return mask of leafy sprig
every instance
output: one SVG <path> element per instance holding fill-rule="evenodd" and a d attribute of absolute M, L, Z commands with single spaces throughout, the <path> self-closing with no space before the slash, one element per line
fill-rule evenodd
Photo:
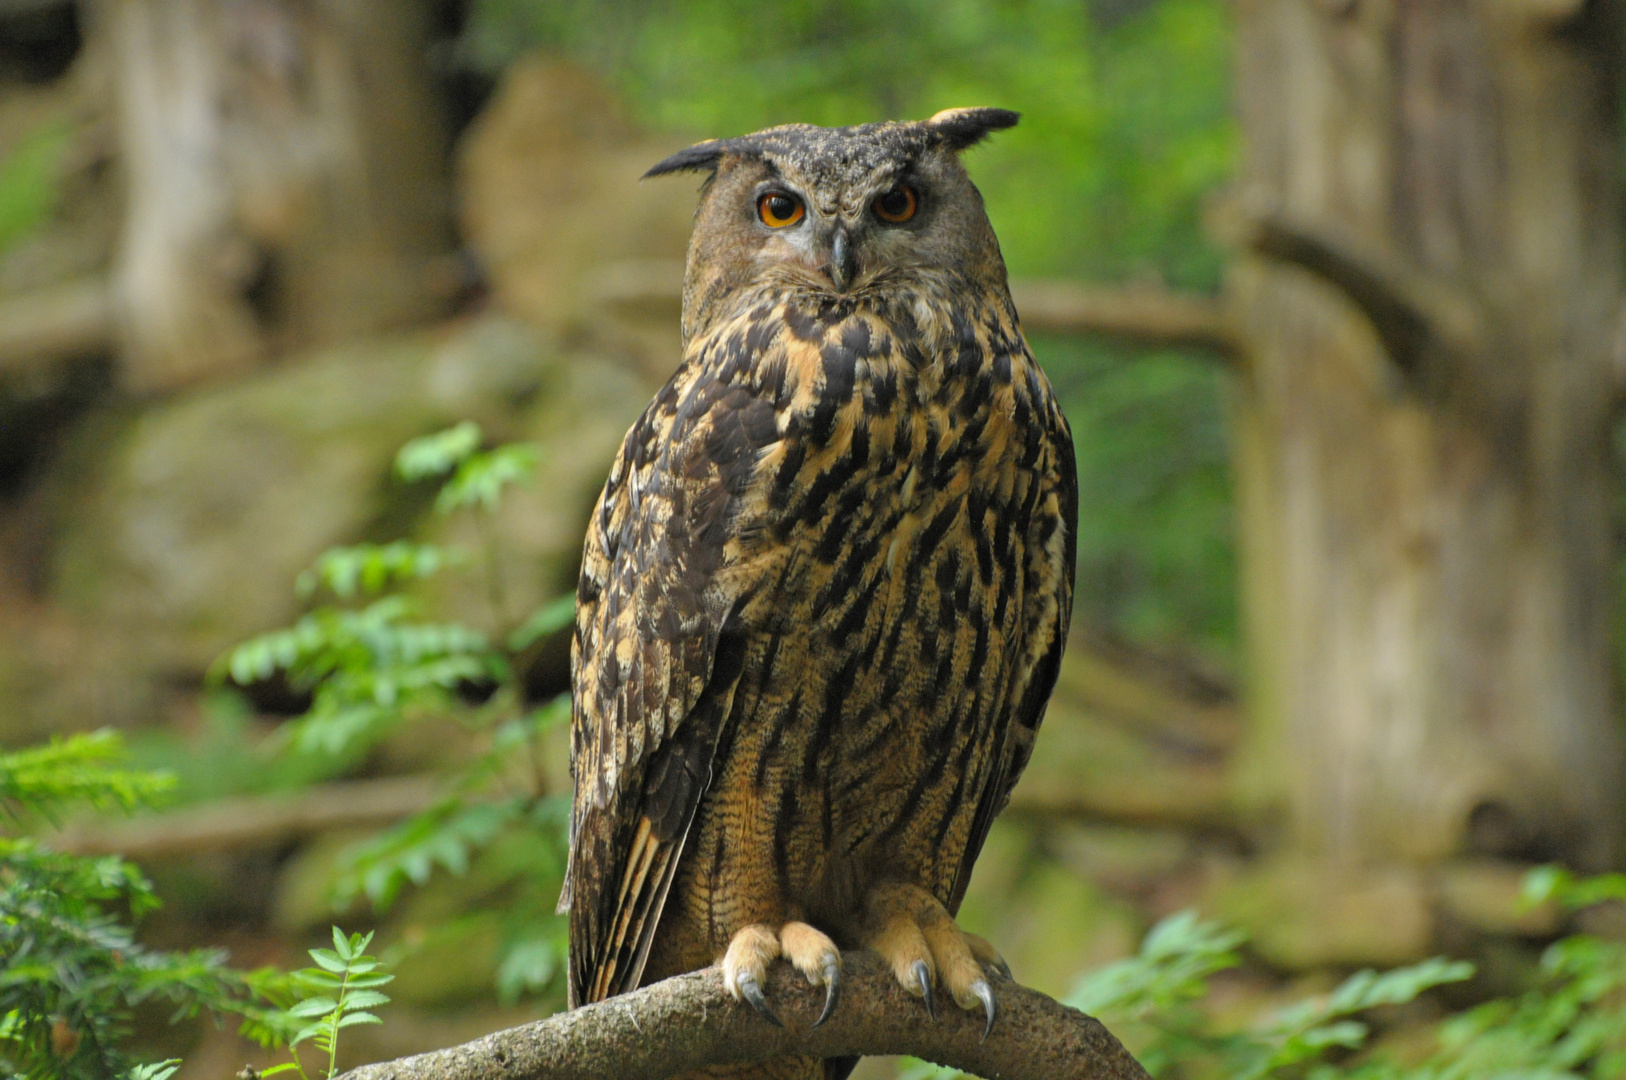
<path fill-rule="evenodd" d="M 327 1059 L 324 1077 L 329 1080 L 335 1075 L 339 1032 L 346 1027 L 383 1022 L 370 1010 L 389 1002 L 389 997 L 376 989 L 391 982 L 395 976 L 383 973 L 381 961 L 365 952 L 374 934 L 346 934 L 336 926 L 332 928 L 333 949 L 313 949 L 308 952 L 317 966 L 294 972 L 291 981 L 310 992 L 285 1012 L 291 1023 L 301 1024 L 288 1041 L 293 1060 L 261 1071 L 262 1078 L 286 1072 L 296 1072 L 304 1080 L 310 1080 L 296 1049 L 300 1044 L 309 1040 Z"/>
<path fill-rule="evenodd" d="M 33 814 L 52 819 L 58 810 L 71 803 L 86 803 L 98 809 L 132 809 L 158 801 L 174 788 L 174 778 L 166 773 L 134 771 L 120 766 L 126 752 L 121 738 L 115 731 L 105 730 L 53 738 L 48 744 L 0 754 L 0 813 L 18 822 Z"/>
<path fill-rule="evenodd" d="M 563 957 L 564 922 L 553 910 L 564 862 L 566 806 L 545 784 L 537 746 L 545 731 L 569 715 L 568 697 L 531 709 L 514 670 L 513 657 L 568 626 L 574 614 L 574 597 L 559 597 L 521 620 L 506 617 L 492 514 L 506 491 L 532 474 L 539 451 L 523 444 L 483 449 L 485 438 L 477 424 L 463 423 L 409 442 L 396 455 L 395 474 L 406 483 L 438 483 L 437 513 L 472 512 L 485 542 L 482 559 L 471 559 L 458 549 L 405 541 L 332 548 L 301 575 L 296 587 L 305 598 L 331 597 L 291 626 L 246 641 L 216 662 L 213 679 L 245 686 L 278 677 L 312 698 L 308 711 L 284 728 L 291 750 L 351 762 L 403 726 L 430 717 L 454 719 L 483 742 L 483 748 L 447 770 L 446 792 L 436 804 L 355 847 L 342 860 L 333 893 L 339 910 L 363 896 L 382 912 L 408 887 L 425 885 L 437 871 L 463 876 L 478 870 L 488 909 L 442 923 L 442 932 L 473 931 L 473 921 L 499 921 L 504 948 L 497 975 L 499 998 L 546 989 Z M 484 574 L 495 625 L 505 631 L 489 636 L 466 625 L 424 621 L 416 601 L 402 591 L 428 579 L 472 567 Z"/>

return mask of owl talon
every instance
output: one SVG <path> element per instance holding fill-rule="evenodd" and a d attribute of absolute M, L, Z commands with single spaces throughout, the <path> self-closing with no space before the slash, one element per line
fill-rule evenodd
<path fill-rule="evenodd" d="M 969 990 L 972 995 L 982 1002 L 987 1018 L 985 1028 L 980 1041 L 985 1041 L 992 1030 L 997 1013 L 997 1006 L 991 987 L 987 981 L 979 980 L 971 984 Z"/>
<path fill-rule="evenodd" d="M 961 930 L 941 902 L 926 890 L 914 884 L 891 882 L 878 885 L 866 899 L 868 921 L 865 944 L 885 958 L 903 989 L 924 999 L 929 1016 L 935 1021 L 935 989 L 941 987 L 960 1009 L 983 1012 L 986 1018 L 983 1039 L 991 1032 L 999 1012 L 992 982 L 1001 977 L 997 972 L 1009 972 L 998 953 L 985 939 Z"/>
<path fill-rule="evenodd" d="M 921 991 L 929 1018 L 934 1021 L 936 1020 L 933 994 L 932 977 L 929 967 L 924 960 L 917 960 L 913 965 L 912 969 Z"/>
<path fill-rule="evenodd" d="M 823 968 L 826 993 L 825 1003 L 821 1014 L 812 1026 L 817 1028 L 824 1024 L 834 1012 L 840 997 L 840 965 L 838 956 L 832 955 L 825 958 Z"/>
<path fill-rule="evenodd" d="M 1008 980 L 1013 979 L 1010 967 L 1001 954 L 985 938 L 975 934 L 962 932 L 963 939 L 971 951 L 973 958 L 982 966 Z"/>
<path fill-rule="evenodd" d="M 775 1026 L 781 1028 L 785 1026 L 769 1005 L 754 974 L 747 971 L 739 974 L 735 982 L 740 994 L 762 1017 Z"/>

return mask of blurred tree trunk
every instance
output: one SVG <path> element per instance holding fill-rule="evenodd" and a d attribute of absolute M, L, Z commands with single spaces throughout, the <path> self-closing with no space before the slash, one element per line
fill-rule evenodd
<path fill-rule="evenodd" d="M 1617 8 L 1607 0 L 1239 0 L 1238 86 L 1247 157 L 1242 198 L 1251 253 L 1236 265 L 1228 287 L 1251 345 L 1250 374 L 1240 394 L 1238 459 L 1253 723 L 1243 791 L 1285 816 L 1286 842 L 1295 850 L 1365 861 L 1429 861 L 1468 851 L 1606 865 L 1622 853 L 1622 741 L 1613 709 L 1609 441 L 1621 389 L 1614 351 L 1621 301 Z"/>
<path fill-rule="evenodd" d="M 446 291 L 435 279 L 451 240 L 443 129 L 428 65 L 429 3 L 422 0 L 101 0 L 93 26 L 111 66 L 128 194 L 127 220 L 116 272 L 125 382 L 138 393 L 158 391 L 247 366 L 276 348 L 368 331 L 429 315 Z"/>

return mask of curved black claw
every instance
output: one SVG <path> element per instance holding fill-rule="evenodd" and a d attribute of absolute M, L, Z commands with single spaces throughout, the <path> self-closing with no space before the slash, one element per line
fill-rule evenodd
<path fill-rule="evenodd" d="M 771 1009 L 754 975 L 749 972 L 741 972 L 738 976 L 736 982 L 742 996 L 762 1017 L 774 1025 L 783 1028 L 784 1024 Z"/>
<path fill-rule="evenodd" d="M 925 1005 L 929 1018 L 935 1022 L 935 1012 L 931 974 L 927 964 L 924 960 L 917 960 L 913 965 L 912 970 L 922 991 Z"/>
<path fill-rule="evenodd" d="M 1004 978 L 1008 980 L 1014 980 L 1011 969 L 1003 956 L 996 955 L 993 966 L 998 973 Z"/>
<path fill-rule="evenodd" d="M 829 1019 L 837 1005 L 840 995 L 840 965 L 838 957 L 832 955 L 825 958 L 823 965 L 823 971 L 827 992 L 823 1010 L 812 1026 L 816 1029 Z"/>
<path fill-rule="evenodd" d="M 970 992 L 978 998 L 983 1004 L 987 1019 L 981 1041 L 985 1041 L 987 1037 L 991 1032 L 997 1013 L 997 1005 L 991 988 L 988 982 L 984 980 L 978 980 L 970 985 Z"/>

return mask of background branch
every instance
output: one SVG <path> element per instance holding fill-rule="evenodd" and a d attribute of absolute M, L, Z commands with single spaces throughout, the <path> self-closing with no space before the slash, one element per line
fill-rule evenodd
<path fill-rule="evenodd" d="M 113 348 L 113 305 L 106 281 L 92 277 L 10 297 L 0 302 L 0 377 L 15 379 L 42 371 L 57 362 L 109 351 Z"/>
<path fill-rule="evenodd" d="M 1368 317 L 1395 365 L 1407 376 L 1414 379 L 1424 374 L 1430 355 L 1469 356 L 1479 351 L 1483 335 L 1483 317 L 1476 302 L 1462 290 L 1391 252 L 1382 251 L 1335 230 L 1295 221 L 1279 212 L 1258 210 L 1248 213 L 1242 241 L 1257 253 L 1299 266 L 1341 290 Z"/>
<path fill-rule="evenodd" d="M 821 1029 L 810 1030 L 824 997 L 786 965 L 775 965 L 767 991 L 786 1027 L 776 1028 L 726 994 L 716 968 L 675 977 L 625 996 L 496 1033 L 464 1045 L 354 1069 L 343 1080 L 657 1080 L 707 1065 L 750 1062 L 794 1054 L 817 1056 L 907 1054 L 986 1077 L 1019 1080 L 1147 1080 L 1148 1075 L 1101 1023 L 1044 995 L 1006 980 L 995 985 L 1000 1012 L 992 1033 L 982 1042 L 983 1015 L 940 1002 L 937 1021 L 930 1021 L 920 1000 L 904 993 L 881 958 L 864 950 L 843 955 L 843 993 L 837 1011 Z"/>
<path fill-rule="evenodd" d="M 389 824 L 431 806 L 444 785 L 439 777 L 418 775 L 380 779 L 328 783 L 301 792 L 232 798 L 118 822 L 97 821 L 70 826 L 48 840 L 53 849 L 78 854 L 118 853 L 133 859 L 162 858 L 290 840 L 331 829 Z"/>
<path fill-rule="evenodd" d="M 1091 287 L 1065 281 L 1012 281 L 1012 294 L 1025 331 L 1071 335 L 1099 335 L 1146 346 L 1205 349 L 1235 362 L 1244 352 L 1240 337 L 1221 302 L 1205 296 L 1179 293 L 1155 286 Z"/>

